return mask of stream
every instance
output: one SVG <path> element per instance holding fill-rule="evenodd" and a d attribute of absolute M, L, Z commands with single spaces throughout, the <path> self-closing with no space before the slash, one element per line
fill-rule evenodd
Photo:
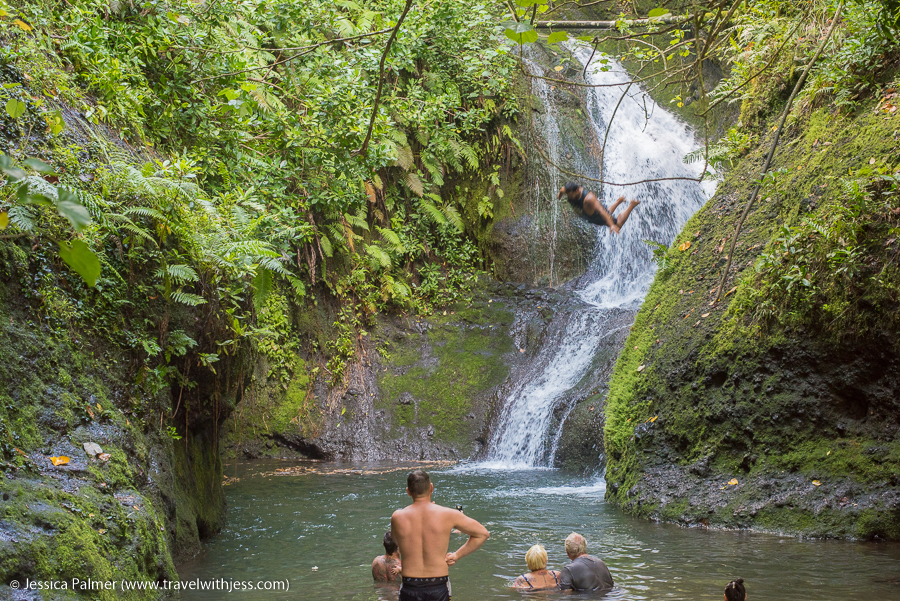
<path fill-rule="evenodd" d="M 524 554 L 532 544 L 543 543 L 552 569 L 566 564 L 563 540 L 573 530 L 587 537 L 589 551 L 606 561 L 618 586 L 603 597 L 612 600 L 719 600 L 727 582 L 740 576 L 746 580 L 749 598 L 801 601 L 893 598 L 900 585 L 900 545 L 805 540 L 771 535 L 683 528 L 632 519 L 605 503 L 603 479 L 578 477 L 553 469 L 560 428 L 553 415 L 568 415 L 577 392 L 604 385 L 613 361 L 598 350 L 611 339 L 621 348 L 630 323 L 653 278 L 655 268 L 647 239 L 669 245 L 687 221 L 714 192 L 714 183 L 669 180 L 624 187 L 586 185 L 608 206 L 621 194 L 642 199 L 618 237 L 596 227 L 596 257 L 583 276 L 569 285 L 585 304 L 585 310 L 558 317 L 547 342 L 530 364 L 512 374 L 502 389 L 503 407 L 483 463 L 429 466 L 436 488 L 434 501 L 448 506 L 463 505 L 467 514 L 484 523 L 493 534 L 482 550 L 450 569 L 454 599 L 472 601 L 555 597 L 558 593 L 518 593 L 507 585 L 525 570 Z M 222 533 L 207 543 L 203 553 L 180 569 L 181 579 L 290 580 L 290 592 L 239 592 L 234 599 L 396 600 L 396 589 L 373 587 L 370 570 L 393 511 L 406 504 L 405 477 L 411 465 L 258 462 L 227 465 L 228 524 Z M 689 128 L 647 98 L 636 85 L 620 105 L 609 134 L 603 176 L 613 182 L 672 177 L 697 178 L 703 166 L 683 164 L 682 157 L 698 146 Z M 552 159 L 590 177 L 600 178 L 597 144 L 577 156 L 562 152 L 561 126 L 556 120 L 553 87 L 535 78 L 532 90 L 546 108 L 538 123 Z M 588 91 L 587 116 L 598 144 L 602 141 L 623 88 L 598 86 Z M 629 76 L 612 60 L 608 71 L 586 72 L 589 83 L 614 85 Z M 539 187 L 557 191 L 566 182 L 561 174 L 551 168 Z M 223 599 L 230 593 L 189 591 L 182 595 L 187 600 Z M 584 62 L 591 50 L 573 46 L 574 57 Z M 568 207 L 553 207 L 553 222 Z M 461 545 L 460 535 L 450 545 Z"/>

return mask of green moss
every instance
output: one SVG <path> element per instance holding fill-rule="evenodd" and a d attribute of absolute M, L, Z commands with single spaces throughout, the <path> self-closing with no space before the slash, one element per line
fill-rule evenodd
<path fill-rule="evenodd" d="M 652 498 L 639 506 L 627 497 L 652 462 L 659 462 L 658 450 L 665 449 L 670 461 L 684 466 L 708 457 L 713 473 L 766 475 L 794 472 L 824 481 L 845 477 L 862 486 L 889 481 L 900 471 L 900 454 L 895 444 L 881 433 L 877 411 L 890 415 L 889 407 L 873 407 L 874 417 L 838 435 L 835 414 L 827 391 L 794 388 L 796 379 L 791 370 L 798 368 L 788 357 L 802 348 L 803 360 L 841 349 L 849 358 L 870 352 L 865 343 L 837 341 L 798 313 L 784 324 L 761 324 L 740 307 L 760 305 L 764 299 L 755 297 L 757 277 L 750 267 L 762 251 L 770 249 L 778 226 L 798 223 L 808 216 L 827 215 L 844 194 L 840 178 L 852 170 L 856 178 L 895 166 L 885 159 L 894 155 L 896 122 L 870 109 L 844 118 L 823 108 L 791 123 L 772 167 L 783 170 L 776 188 L 764 188 L 741 233 L 723 303 L 711 304 L 735 222 L 745 202 L 768 144 L 765 140 L 727 175 L 716 196 L 691 218 L 668 252 L 668 268 L 659 272 L 637 317 L 611 378 L 606 408 L 605 439 L 609 460 L 607 468 L 608 496 L 632 513 L 648 516 Z M 804 510 L 780 507 L 739 519 L 764 528 L 824 532 L 829 527 L 847 537 L 867 530 L 845 512 L 803 514 Z M 876 322 L 884 307 L 873 303 L 869 322 L 857 318 L 849 327 Z M 891 532 L 887 511 L 875 511 L 879 531 Z M 720 517 L 723 522 L 735 523 L 734 506 Z M 662 509 L 664 519 L 675 519 L 673 511 Z M 881 319 L 880 326 L 893 331 L 892 322 Z M 680 243 L 691 241 L 688 251 L 677 250 Z"/>
<path fill-rule="evenodd" d="M 474 303 L 472 308 L 456 308 L 426 321 L 433 325 L 424 336 L 409 336 L 404 341 L 387 343 L 390 357 L 400 358 L 396 364 L 401 368 L 380 375 L 379 384 L 382 394 L 377 407 L 388 410 L 393 416 L 393 427 L 411 427 L 434 426 L 434 439 L 457 443 L 466 442 L 468 435 L 465 416 L 474 410 L 476 397 L 502 382 L 510 371 L 501 356 L 513 350 L 505 329 L 512 323 L 513 315 L 502 307 L 488 303 Z"/>

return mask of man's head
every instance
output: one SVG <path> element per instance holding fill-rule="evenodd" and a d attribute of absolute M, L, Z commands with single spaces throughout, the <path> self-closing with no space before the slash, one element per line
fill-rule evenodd
<path fill-rule="evenodd" d="M 586 539 L 582 535 L 572 532 L 565 540 L 565 550 L 571 561 L 578 557 L 587 553 Z"/>
<path fill-rule="evenodd" d="M 569 200 L 576 200 L 579 195 L 579 190 L 580 186 L 574 182 L 567 182 L 564 188 L 566 195 Z"/>
<path fill-rule="evenodd" d="M 383 547 L 384 545 L 386 555 L 391 555 L 395 554 L 398 550 L 398 545 L 394 540 L 390 531 L 387 531 L 384 536 L 383 541 Z"/>
<path fill-rule="evenodd" d="M 409 473 L 407 480 L 407 492 L 413 499 L 426 498 L 430 498 L 433 491 L 433 486 L 427 473 L 422 470 L 415 470 Z"/>

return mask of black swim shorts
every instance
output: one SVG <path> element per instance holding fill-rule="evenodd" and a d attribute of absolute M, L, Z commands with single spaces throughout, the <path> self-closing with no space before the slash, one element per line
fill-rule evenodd
<path fill-rule="evenodd" d="M 451 588 L 448 576 L 443 577 L 425 578 L 413 578 L 403 577 L 400 592 L 399 601 L 450 601 L 451 597 Z"/>

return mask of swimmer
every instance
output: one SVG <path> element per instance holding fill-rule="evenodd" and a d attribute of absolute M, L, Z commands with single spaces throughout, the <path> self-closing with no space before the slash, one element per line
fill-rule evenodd
<path fill-rule="evenodd" d="M 529 574 L 524 574 L 518 577 L 514 582 L 512 586 L 517 589 L 532 590 L 539 590 L 554 589 L 559 586 L 559 571 L 546 570 L 547 560 L 548 560 L 546 551 L 542 545 L 536 544 L 527 551 L 525 558 L 528 569 L 531 570 Z"/>
<path fill-rule="evenodd" d="M 572 533 L 565 540 L 565 550 L 571 562 L 561 569 L 559 579 L 559 588 L 563 590 L 590 591 L 610 589 L 614 587 L 614 581 L 605 563 L 597 557 L 587 554 L 587 544 L 585 538 L 577 533 Z"/>
<path fill-rule="evenodd" d="M 613 216 L 614 211 L 625 201 L 625 196 L 621 196 L 607 209 L 602 205 L 596 195 L 592 192 L 587 191 L 584 187 L 569 181 L 559 192 L 558 199 L 565 195 L 576 213 L 590 223 L 601 226 L 608 226 L 613 233 L 618 233 L 628 218 L 631 212 L 641 202 L 633 198 L 626 209 L 622 211 L 618 217 Z"/>
<path fill-rule="evenodd" d="M 725 589 L 724 596 L 726 601 L 746 601 L 747 595 L 745 588 L 743 585 L 744 580 L 740 578 L 733 581 L 728 584 Z"/>
<path fill-rule="evenodd" d="M 399 549 L 389 530 L 384 536 L 383 545 L 386 553 L 375 558 L 372 563 L 372 573 L 373 579 L 377 582 L 391 582 L 400 581 L 401 565 Z"/>

